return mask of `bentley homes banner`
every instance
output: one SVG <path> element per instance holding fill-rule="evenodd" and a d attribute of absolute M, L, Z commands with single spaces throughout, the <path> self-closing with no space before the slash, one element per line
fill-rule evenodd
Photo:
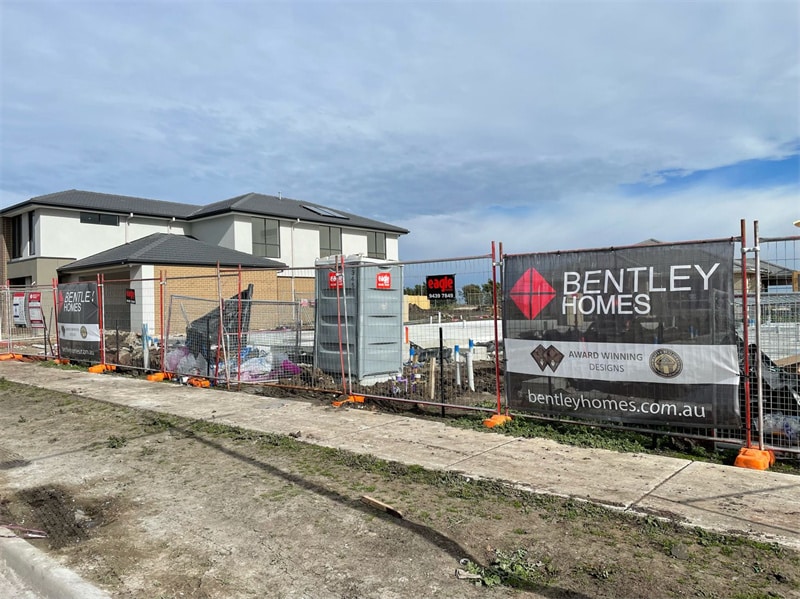
<path fill-rule="evenodd" d="M 100 334 L 97 283 L 58 284 L 58 334 L 59 352 L 62 357 L 77 360 L 99 362 L 101 358 L 100 351 Z"/>
<path fill-rule="evenodd" d="M 545 414 L 625 422 L 710 426 L 734 426 L 740 423 L 738 395 L 739 371 L 733 309 L 733 243 L 724 242 L 671 245 L 657 245 L 595 251 L 508 256 L 505 261 L 504 322 L 508 400 L 512 408 Z"/>

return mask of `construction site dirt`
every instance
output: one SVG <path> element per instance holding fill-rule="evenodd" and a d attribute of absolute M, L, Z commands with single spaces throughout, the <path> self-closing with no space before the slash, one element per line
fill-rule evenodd
<path fill-rule="evenodd" d="M 0 522 L 47 534 L 30 541 L 116 598 L 307 598 L 530 597 L 563 598 L 706 597 L 800 597 L 800 557 L 790 549 L 691 529 L 657 518 L 633 516 L 575 500 L 529 493 L 492 480 L 470 480 L 453 473 L 434 472 L 304 442 L 302 430 L 289 436 L 251 432 L 205 420 L 187 420 L 1 380 L 0 389 Z M 51 376 L 52 369 L 35 368 L 34 378 Z M 493 387 L 484 392 L 491 401 Z"/>

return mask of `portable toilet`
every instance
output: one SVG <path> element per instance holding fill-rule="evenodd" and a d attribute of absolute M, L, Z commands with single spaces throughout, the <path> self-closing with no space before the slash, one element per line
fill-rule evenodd
<path fill-rule="evenodd" d="M 402 369 L 403 353 L 403 324 L 402 315 L 403 293 L 402 266 L 397 263 L 367 258 L 360 255 L 324 258 L 316 261 L 315 365 L 324 372 L 334 375 L 341 375 L 343 367 L 346 377 L 363 385 L 368 385 L 388 380 Z"/>

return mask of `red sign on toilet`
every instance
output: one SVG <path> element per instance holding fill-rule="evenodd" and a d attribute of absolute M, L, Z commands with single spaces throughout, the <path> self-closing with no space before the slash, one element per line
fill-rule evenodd
<path fill-rule="evenodd" d="M 379 272 L 376 276 L 376 289 L 391 289 L 391 272 Z"/>

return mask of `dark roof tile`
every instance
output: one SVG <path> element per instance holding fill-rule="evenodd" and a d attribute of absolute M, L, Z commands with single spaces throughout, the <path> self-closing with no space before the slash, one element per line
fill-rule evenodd
<path fill-rule="evenodd" d="M 229 199 L 199 207 L 190 215 L 189 220 L 201 218 L 229 212 L 239 212 L 267 217 L 281 218 L 341 226 L 392 232 L 402 234 L 407 234 L 409 230 L 403 228 L 336 209 L 329 208 L 315 203 L 255 193 L 249 193 Z M 325 212 L 330 212 L 341 216 L 327 216 Z"/>
<path fill-rule="evenodd" d="M 0 210 L 0 215 L 15 212 L 27 206 L 48 206 L 124 214 L 133 213 L 137 215 L 167 218 L 173 217 L 188 221 L 232 212 L 317 223 L 382 231 L 406 235 L 409 230 L 393 225 L 313 203 L 255 193 L 250 193 L 202 206 L 112 194 L 75 190 L 68 190 L 36 197 Z M 342 216 L 329 216 L 325 213 L 334 213 Z"/>
<path fill-rule="evenodd" d="M 156 233 L 70 263 L 58 269 L 59 272 L 72 272 L 114 265 L 147 264 L 201 266 L 214 266 L 218 263 L 226 267 L 256 267 L 278 269 L 286 268 L 286 264 L 270 259 L 257 257 L 249 254 L 220 246 L 203 242 L 192 237 L 174 234 Z"/>
<path fill-rule="evenodd" d="M 0 214 L 4 214 L 28 205 L 39 205 L 124 214 L 134 213 L 141 216 L 172 217 L 184 219 L 197 209 L 195 205 L 119 195 L 85 191 L 73 189 L 35 197 L 2 210 Z"/>

